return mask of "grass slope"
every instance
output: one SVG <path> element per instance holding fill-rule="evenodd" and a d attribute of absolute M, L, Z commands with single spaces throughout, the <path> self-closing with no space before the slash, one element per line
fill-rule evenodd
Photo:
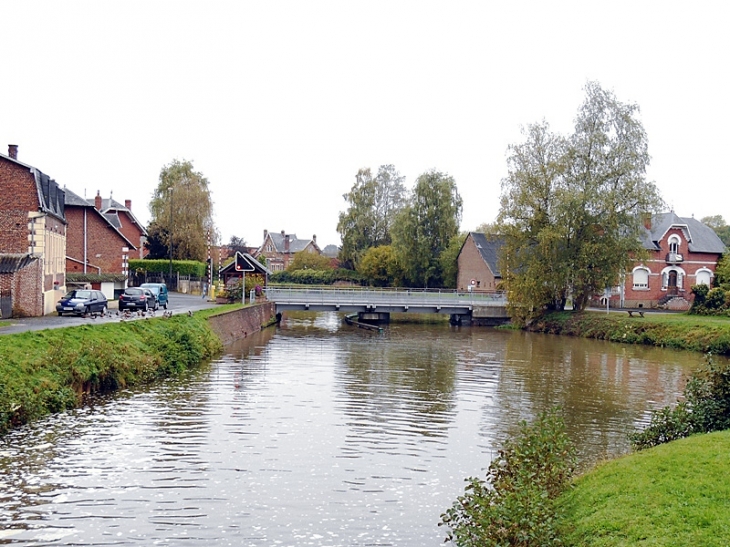
<path fill-rule="evenodd" d="M 574 488 L 561 496 L 559 503 L 566 516 L 563 527 L 567 545 L 591 547 L 648 546 L 656 547 L 683 546 L 730 547 L 730 431 L 715 433 L 690 437 L 604 463 L 576 480 Z"/>
<path fill-rule="evenodd" d="M 97 324 L 29 332 L 3 336 L 0 346 L 0 435 L 14 426 L 26 423 L 50 413 L 80 406 L 86 394 L 107 392 L 122 387 L 151 381 L 196 365 L 215 356 L 223 348 L 220 340 L 209 328 L 206 318 L 214 313 L 207 309 L 193 314 L 133 321 Z"/>
<path fill-rule="evenodd" d="M 622 313 L 613 313 L 585 312 L 581 313 L 562 312 L 549 314 L 529 326 L 530 331 L 585 337 L 624 343 L 641 344 L 726 355 L 730 355 L 730 317 L 710 317 L 679 314 L 667 314 L 651 313 L 642 318 L 637 316 L 631 317 Z"/>

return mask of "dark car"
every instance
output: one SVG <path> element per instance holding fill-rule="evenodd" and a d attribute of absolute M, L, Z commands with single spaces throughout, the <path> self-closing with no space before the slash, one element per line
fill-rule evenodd
<path fill-rule="evenodd" d="M 56 306 L 56 310 L 61 317 L 64 313 L 73 313 L 79 315 L 88 314 L 97 312 L 103 314 L 107 314 L 107 298 L 100 290 L 79 289 L 70 291 L 60 299 Z"/>
<path fill-rule="evenodd" d="M 163 306 L 167 310 L 169 297 L 168 290 L 166 284 L 162 283 L 144 283 L 140 285 L 140 288 L 145 288 L 150 290 L 155 296 L 159 306 Z"/>
<path fill-rule="evenodd" d="M 118 307 L 120 311 L 128 309 L 132 309 L 146 311 L 149 309 L 156 310 L 159 306 L 153 293 L 148 289 L 137 287 L 128 288 L 120 295 L 119 300 Z"/>

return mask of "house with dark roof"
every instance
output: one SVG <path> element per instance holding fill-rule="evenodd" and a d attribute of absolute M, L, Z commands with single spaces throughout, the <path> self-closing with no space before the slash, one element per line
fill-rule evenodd
<path fill-rule="evenodd" d="M 55 305 L 65 287 L 66 224 L 64 192 L 55 181 L 38 169 L 18 160 L 18 145 L 9 145 L 7 156 L 0 154 L 0 221 L 0 298 L 3 317 L 11 313 L 20 316 L 41 316 L 55 311 Z"/>
<path fill-rule="evenodd" d="M 463 243 L 457 258 L 458 269 L 457 278 L 457 289 L 461 291 L 490 292 L 497 291 L 502 278 L 498 264 L 499 254 L 504 243 L 501 238 L 494 236 L 488 236 L 482 233 L 470 232 Z"/>
<path fill-rule="evenodd" d="M 91 283 L 92 288 L 102 291 L 110 299 L 114 298 L 114 289 L 124 289 L 126 285 L 128 259 L 139 255 L 138 248 L 122 231 L 115 215 L 105 214 L 101 206 L 102 199 L 98 194 L 94 200 L 86 200 L 66 188 L 65 193 L 65 209 L 67 221 L 66 268 L 67 274 L 116 274 L 107 276 L 103 282 L 97 275 Z"/>
<path fill-rule="evenodd" d="M 271 233 L 264 229 L 264 238 L 260 247 L 256 251 L 254 257 L 265 256 L 268 269 L 273 272 L 285 270 L 293 259 L 295 254 L 299 252 L 307 252 L 321 254 L 323 253 L 317 244 L 316 235 L 313 235 L 312 239 L 300 239 L 294 234 L 286 234 L 283 230 L 279 233 Z"/>
<path fill-rule="evenodd" d="M 133 245 L 136 250 L 134 258 L 144 258 L 144 254 L 146 253 L 144 244 L 146 241 L 148 233 L 146 229 L 132 212 L 132 200 L 126 199 L 123 205 L 110 198 L 102 198 L 98 193 L 92 204 L 105 216 L 111 225 L 124 235 Z"/>
<path fill-rule="evenodd" d="M 646 217 L 640 236 L 643 247 L 648 253 L 648 259 L 636 263 L 632 270 L 625 275 L 624 283 L 615 290 L 611 298 L 613 304 L 622 307 L 634 308 L 641 307 L 649 308 L 662 307 L 679 310 L 688 310 L 692 300 L 691 287 L 695 285 L 704 284 L 712 286 L 718 261 L 726 250 L 725 246 L 712 228 L 693 218 L 679 217 L 673 211 Z"/>

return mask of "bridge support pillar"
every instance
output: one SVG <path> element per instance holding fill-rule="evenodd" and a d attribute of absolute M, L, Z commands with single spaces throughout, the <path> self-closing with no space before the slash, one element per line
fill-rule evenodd
<path fill-rule="evenodd" d="M 389 323 L 390 319 L 390 313 L 372 312 L 358 312 L 358 319 L 360 322 L 378 324 L 385 324 Z"/>
<path fill-rule="evenodd" d="M 451 325 L 456 326 L 462 326 L 460 325 L 468 326 L 472 323 L 471 319 L 472 319 L 470 314 L 451 314 L 449 321 Z"/>

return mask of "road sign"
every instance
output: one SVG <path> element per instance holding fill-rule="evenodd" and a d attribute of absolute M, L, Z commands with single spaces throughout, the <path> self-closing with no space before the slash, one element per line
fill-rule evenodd
<path fill-rule="evenodd" d="M 254 265 L 245 257 L 239 252 L 237 252 L 235 258 L 235 271 L 240 272 L 251 272 L 255 271 Z"/>

